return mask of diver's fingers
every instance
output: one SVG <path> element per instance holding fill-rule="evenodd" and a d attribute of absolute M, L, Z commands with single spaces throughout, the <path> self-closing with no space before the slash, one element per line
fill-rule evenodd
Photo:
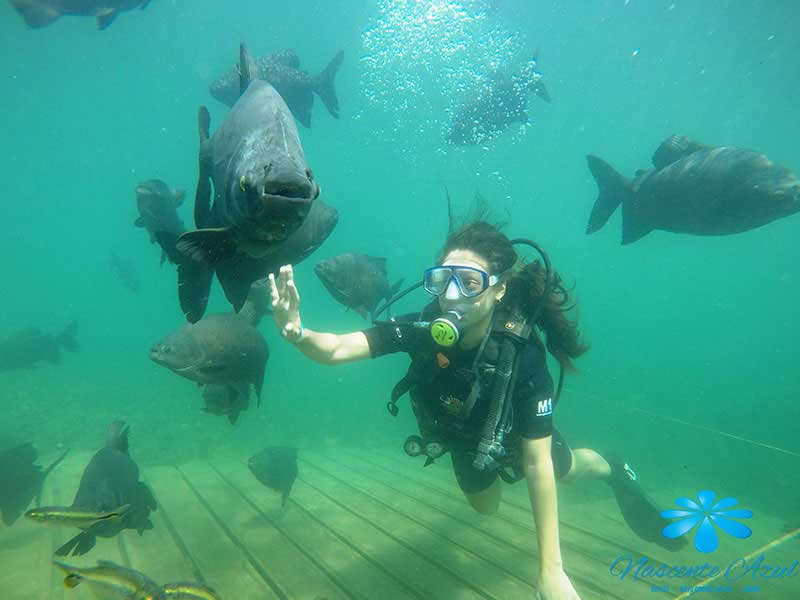
<path fill-rule="evenodd" d="M 269 273 L 268 278 L 270 290 L 271 304 L 273 308 L 277 307 L 280 299 L 280 297 L 273 273 Z"/>
<path fill-rule="evenodd" d="M 281 266 L 279 272 L 279 276 L 277 282 L 277 287 L 280 298 L 284 299 L 286 291 L 286 283 L 287 279 L 286 270 L 286 266 Z"/>
<path fill-rule="evenodd" d="M 289 305 L 289 311 L 297 311 L 299 306 L 300 298 L 299 292 L 293 280 L 290 280 L 287 284 L 287 289 Z"/>

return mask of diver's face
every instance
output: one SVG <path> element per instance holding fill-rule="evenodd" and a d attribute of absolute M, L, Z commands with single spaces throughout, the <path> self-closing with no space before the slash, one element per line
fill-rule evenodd
<path fill-rule="evenodd" d="M 501 300 L 505 292 L 505 283 L 499 283 L 489 287 L 477 296 L 469 298 L 462 295 L 455 281 L 451 279 L 445 292 L 438 297 L 440 307 L 444 312 L 453 310 L 461 314 L 465 329 L 482 322 L 488 318 L 497 302 Z M 490 275 L 498 275 L 490 272 L 488 262 L 485 258 L 471 250 L 461 249 L 455 249 L 446 255 L 442 263 L 443 266 L 464 266 L 479 269 Z"/>

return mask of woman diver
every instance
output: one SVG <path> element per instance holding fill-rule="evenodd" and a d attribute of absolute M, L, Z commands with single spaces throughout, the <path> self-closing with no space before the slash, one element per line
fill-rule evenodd
<path fill-rule="evenodd" d="M 419 313 L 375 323 L 371 329 L 340 335 L 313 331 L 302 326 L 299 311 L 300 298 L 290 265 L 281 268 L 277 280 L 269 275 L 274 319 L 282 336 L 313 361 L 329 365 L 371 358 L 404 350 L 412 360 L 408 373 L 395 387 L 388 408 L 396 415 L 395 401 L 408 390 L 421 435 L 409 437 L 404 448 L 410 456 L 425 454 L 429 462 L 449 451 L 457 482 L 470 505 L 482 515 L 496 512 L 501 498 L 500 477 L 509 483 L 525 477 L 540 549 L 538 598 L 542 600 L 575 600 L 579 597 L 563 568 L 559 539 L 556 480 L 565 483 L 588 477 L 604 479 L 611 485 L 627 524 L 642 538 L 674 550 L 681 542 L 659 535 L 665 522 L 639 486 L 635 472 L 625 461 L 604 457 L 590 449 L 571 449 L 553 425 L 553 414 L 558 398 L 545 362 L 548 349 L 564 369 L 588 349 L 579 339 L 577 324 L 566 316 L 571 307 L 569 294 L 543 252 L 544 266 L 537 261 L 515 269 L 518 257 L 513 243 L 497 227 L 482 220 L 467 224 L 448 236 L 437 265 L 424 271 L 423 287 L 436 298 Z M 536 329 L 543 331 L 546 342 L 542 342 Z"/>

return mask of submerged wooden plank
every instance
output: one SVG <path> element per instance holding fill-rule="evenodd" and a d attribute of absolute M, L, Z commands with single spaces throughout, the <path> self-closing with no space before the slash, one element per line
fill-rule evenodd
<path fill-rule="evenodd" d="M 257 511 L 259 516 L 277 530 L 309 560 L 319 569 L 325 571 L 332 584 L 338 588 L 346 597 L 369 600 L 373 598 L 425 600 L 421 596 L 368 555 L 331 529 L 317 514 L 306 509 L 303 504 L 307 495 L 302 485 L 294 489 L 285 509 L 279 507 L 279 496 L 259 483 L 242 463 L 233 466 L 227 461 L 221 464 L 216 461 L 211 466 Z"/>
<path fill-rule="evenodd" d="M 180 541 L 176 543 L 186 549 L 186 555 L 195 566 L 199 575 L 224 598 L 234 598 L 238 600 L 266 600 L 287 598 L 284 593 L 270 585 L 261 572 L 249 562 L 246 556 L 231 538 L 216 514 L 210 512 L 196 491 L 189 486 L 178 469 L 170 467 L 155 467 L 147 470 L 148 478 L 160 503 L 159 511 L 164 510 L 162 517 L 169 520 L 172 531 Z"/>
<path fill-rule="evenodd" d="M 207 463 L 194 462 L 180 466 L 181 472 L 202 496 L 209 506 L 225 523 L 229 535 L 250 561 L 258 564 L 276 584 L 287 598 L 312 598 L 324 596 L 330 600 L 348 600 L 351 596 L 336 586 L 336 582 L 280 530 L 262 516 L 253 504 L 248 503 L 224 475 L 247 469 L 244 465 L 236 460 L 217 464 L 216 471 Z M 277 499 L 273 495 L 271 504 L 275 506 Z"/>
<path fill-rule="evenodd" d="M 531 527 L 507 522 L 474 513 L 462 498 L 453 498 L 433 495 L 397 477 L 389 479 L 386 473 L 357 460 L 350 460 L 343 464 L 320 455 L 305 453 L 308 464 L 385 504 L 457 546 L 468 548 L 481 559 L 475 562 L 475 571 L 481 578 L 486 571 L 481 563 L 488 562 L 500 570 L 534 588 L 536 571 L 539 561 L 535 530 Z M 621 598 L 634 597 L 635 593 L 626 594 L 603 588 L 597 584 L 597 569 L 603 567 L 584 557 L 582 561 L 571 564 L 570 574 L 585 598 Z"/>
<path fill-rule="evenodd" d="M 366 484 L 360 488 L 353 485 L 329 471 L 314 468 L 304 459 L 302 465 L 305 469 L 305 477 L 307 481 L 328 495 L 357 508 L 357 512 L 364 518 L 389 530 L 397 541 L 413 548 L 429 562 L 449 572 L 460 581 L 464 587 L 470 587 L 482 596 L 507 599 L 531 597 L 535 591 L 531 581 L 521 578 L 498 562 L 488 558 L 472 546 L 479 541 L 473 536 L 469 539 L 461 538 L 456 534 L 447 536 L 415 515 L 414 510 L 423 510 L 420 506 L 411 507 L 393 501 L 390 495 L 382 494 L 378 484 Z M 442 522 L 448 518 L 444 515 L 440 515 Z"/>

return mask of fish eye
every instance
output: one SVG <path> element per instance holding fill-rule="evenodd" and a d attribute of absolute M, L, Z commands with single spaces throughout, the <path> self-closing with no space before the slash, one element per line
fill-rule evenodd
<path fill-rule="evenodd" d="M 240 190 L 243 192 L 246 191 L 246 178 L 243 174 L 240 178 L 239 183 Z"/>
<path fill-rule="evenodd" d="M 313 174 L 311 170 L 310 169 L 306 169 L 306 175 L 309 181 L 313 181 Z"/>
<path fill-rule="evenodd" d="M 171 350 L 171 346 L 165 345 L 162 349 L 162 350 L 164 353 L 165 354 L 170 354 L 172 349 Z"/>

